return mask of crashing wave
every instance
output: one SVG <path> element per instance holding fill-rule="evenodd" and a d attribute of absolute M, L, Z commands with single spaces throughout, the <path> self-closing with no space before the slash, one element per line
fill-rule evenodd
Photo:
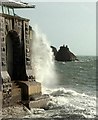
<path fill-rule="evenodd" d="M 69 90 L 64 88 L 57 88 L 59 89 L 54 89 L 50 94 L 51 98 L 51 102 L 50 100 L 48 104 L 51 110 L 52 109 L 57 108 L 61 109 L 60 108 L 64 109 L 65 113 L 65 114 L 69 111 L 70 114 L 79 114 L 85 116 L 87 118 L 94 118 L 96 115 L 96 97 L 90 96 L 87 95 L 83 93 L 83 94 L 77 92 L 73 90 Z"/>

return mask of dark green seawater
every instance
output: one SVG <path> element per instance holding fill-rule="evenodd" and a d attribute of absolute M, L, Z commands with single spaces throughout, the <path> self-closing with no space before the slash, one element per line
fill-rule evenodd
<path fill-rule="evenodd" d="M 51 110 L 47 112 L 50 116 L 50 113 L 53 118 L 62 118 L 69 119 L 67 118 L 73 119 L 77 119 L 79 120 L 84 118 L 88 119 L 93 118 L 93 120 L 96 116 L 96 57 L 92 56 L 78 56 L 79 61 L 69 62 L 57 62 L 55 63 L 56 67 L 56 71 L 58 76 L 58 83 L 55 89 L 51 89 L 50 95 L 52 99 L 52 100 L 50 103 L 50 108 Z"/>
<path fill-rule="evenodd" d="M 81 93 L 85 93 L 89 95 L 94 96 L 96 95 L 96 57 L 92 56 L 78 56 L 79 61 L 73 62 L 65 62 L 67 63 L 58 62 L 56 63 L 57 69 L 57 71 L 59 79 L 58 85 L 62 86 L 66 88 L 70 88 L 76 91 Z"/>

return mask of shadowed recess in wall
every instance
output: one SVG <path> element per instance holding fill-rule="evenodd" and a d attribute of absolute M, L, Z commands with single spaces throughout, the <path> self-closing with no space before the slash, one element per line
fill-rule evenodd
<path fill-rule="evenodd" d="M 23 41 L 21 41 L 17 33 L 17 32 L 12 30 L 12 31 L 9 32 L 6 38 L 7 54 L 7 68 L 8 72 L 11 77 L 12 80 L 26 80 L 26 76 L 25 65 L 25 61 L 24 57 L 25 59 L 24 50 L 24 45 Z"/>

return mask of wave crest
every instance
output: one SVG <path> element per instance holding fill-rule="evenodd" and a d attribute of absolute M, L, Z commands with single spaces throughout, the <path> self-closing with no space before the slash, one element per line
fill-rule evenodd
<path fill-rule="evenodd" d="M 51 90 L 50 96 L 51 100 L 52 101 L 49 101 L 48 105 L 50 109 L 56 109 L 54 108 L 59 109 L 57 108 L 61 109 L 60 108 L 64 109 L 65 113 L 67 112 L 71 114 L 80 114 L 84 116 L 86 116 L 86 118 L 94 118 L 96 115 L 96 97 L 90 96 L 83 93 L 83 94 L 76 92 L 76 91 L 63 88 L 59 88 L 57 89 Z"/>

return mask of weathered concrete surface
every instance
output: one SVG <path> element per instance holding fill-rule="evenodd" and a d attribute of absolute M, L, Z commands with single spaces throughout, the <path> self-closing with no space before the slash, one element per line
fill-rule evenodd
<path fill-rule="evenodd" d="M 20 81 L 18 84 L 20 85 L 22 92 L 22 94 L 23 92 L 25 97 L 28 96 L 28 97 L 34 95 L 41 95 L 42 91 L 41 93 L 41 83 L 34 81 Z"/>
<path fill-rule="evenodd" d="M 16 83 L 12 82 L 12 97 L 11 102 L 10 100 L 11 105 L 15 105 L 21 102 L 21 89 Z"/>
<path fill-rule="evenodd" d="M 2 117 L 5 118 L 18 118 L 16 119 L 21 118 L 25 116 L 30 114 L 25 110 L 23 105 L 21 105 L 17 104 L 16 106 L 12 106 L 3 108 L 2 111 Z"/>
<path fill-rule="evenodd" d="M 39 97 L 36 97 L 34 101 L 30 101 L 29 106 L 29 108 L 39 108 L 48 109 L 48 105 L 47 104 L 50 99 L 48 95 L 43 95 Z"/>

